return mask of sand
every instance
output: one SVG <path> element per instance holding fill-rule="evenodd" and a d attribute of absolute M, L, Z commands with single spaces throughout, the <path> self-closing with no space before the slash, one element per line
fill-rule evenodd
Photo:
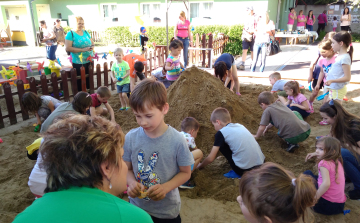
<path fill-rule="evenodd" d="M 180 77 L 168 90 L 168 101 L 170 105 L 170 109 L 164 121 L 179 130 L 181 121 L 188 116 L 195 117 L 201 125 L 196 142 L 197 146 L 207 155 L 212 147 L 215 131 L 209 119 L 212 111 L 218 107 L 225 107 L 231 112 L 232 122 L 242 123 L 251 133 L 256 133 L 262 112 L 261 108 L 257 103 L 257 97 L 262 91 L 270 90 L 270 87 L 261 85 L 241 85 L 242 97 L 238 96 L 226 89 L 220 81 L 206 72 L 193 67 L 186 70 Z M 246 222 L 236 201 L 238 194 L 239 180 L 224 178 L 223 174 L 231 170 L 225 158 L 218 153 L 218 158 L 203 170 L 196 170 L 192 177 L 197 186 L 192 190 L 181 190 L 182 202 L 181 216 L 184 222 Z M 4 143 L 0 144 L 0 165 L 3 170 L 0 174 L 0 196 L 2 197 L 0 205 L 0 222 L 11 222 L 14 217 L 32 203 L 33 197 L 27 185 L 27 180 L 35 161 L 27 160 L 25 147 L 38 137 L 33 131 L 33 127 L 28 127 L 2 137 Z M 263 137 L 258 140 L 267 161 L 275 162 L 298 174 L 308 169 L 316 171 L 315 162 L 304 162 L 306 154 L 314 151 L 315 136 L 328 134 L 329 126 L 321 126 L 317 123 L 322 119 L 318 112 L 321 102 L 314 102 L 316 112 L 305 119 L 312 126 L 311 136 L 292 154 L 288 153 L 283 149 L 286 145 L 276 134 L 277 130 L 273 128 Z M 360 214 L 360 201 L 347 200 L 345 209 L 351 209 L 351 214 L 326 217 L 315 213 L 315 222 L 358 222 L 357 218 Z M 115 112 L 115 117 L 125 133 L 138 126 L 132 111 Z M 347 93 L 350 100 L 342 105 L 352 114 L 360 114 L 360 105 L 350 99 L 360 96 L 360 90 Z M 118 96 L 114 95 L 108 102 L 116 111 L 120 106 Z M 310 97 L 310 92 L 306 92 L 306 96 Z"/>

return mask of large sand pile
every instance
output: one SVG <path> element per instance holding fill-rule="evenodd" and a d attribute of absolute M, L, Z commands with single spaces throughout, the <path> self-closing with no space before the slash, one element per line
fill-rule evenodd
<path fill-rule="evenodd" d="M 242 97 L 238 96 L 226 89 L 220 81 L 206 72 L 193 67 L 186 70 L 174 84 L 168 90 L 168 101 L 171 107 L 165 118 L 166 123 L 180 130 L 180 123 L 186 117 L 190 116 L 194 117 L 200 122 L 201 126 L 196 142 L 197 146 L 204 152 L 205 156 L 210 152 L 213 144 L 215 131 L 209 119 L 212 111 L 218 107 L 225 107 L 231 112 L 232 122 L 241 123 L 254 134 L 257 130 L 262 111 L 257 102 L 257 97 L 261 92 L 271 88 L 260 85 L 251 85 L 241 86 Z M 229 171 L 230 167 L 223 156 L 219 156 L 214 162 L 203 170 L 196 170 L 192 177 L 197 186 L 192 190 L 180 190 L 183 198 L 182 214 L 183 222 L 245 222 L 239 208 L 237 208 L 236 199 L 239 193 L 238 188 L 239 181 L 225 178 L 223 174 Z M 0 222 L 11 222 L 13 218 L 33 201 L 33 197 L 27 186 L 27 181 L 34 162 L 27 159 L 25 148 L 38 136 L 33 131 L 33 127 L 29 127 L 3 137 L 4 143 L 0 144 L 0 164 L 2 171 L 0 175 L 0 194 L 2 202 L 0 204 Z M 305 163 L 304 161 L 306 154 L 314 151 L 315 136 L 327 134 L 330 127 L 319 126 L 318 122 L 322 119 L 317 111 L 308 117 L 308 121 L 312 127 L 311 136 L 292 154 L 285 152 L 285 146 L 281 139 L 277 136 L 275 128 L 269 131 L 265 136 L 258 140 L 267 161 L 275 162 L 298 174 L 308 169 L 315 170 L 315 162 Z M 317 222 L 358 222 L 357 218 L 360 214 L 360 202 L 348 200 L 345 209 L 351 209 L 351 213 L 344 216 L 327 217 L 319 215 L 315 215 Z M 115 117 L 125 133 L 138 126 L 132 111 L 115 112 Z M 360 105 L 351 101 L 344 103 L 344 107 L 353 114 L 360 114 Z M 108 102 L 117 110 L 120 106 L 118 97 L 114 95 Z M 349 98 L 359 96 L 359 90 L 348 94 Z M 319 109 L 321 102 L 315 102 L 315 111 Z"/>

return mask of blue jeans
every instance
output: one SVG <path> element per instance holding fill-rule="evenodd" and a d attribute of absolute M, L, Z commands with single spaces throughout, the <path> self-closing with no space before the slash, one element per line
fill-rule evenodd
<path fill-rule="evenodd" d="M 180 40 L 183 44 L 184 49 L 183 47 L 184 56 L 183 54 L 184 58 L 184 66 L 186 69 L 188 62 L 188 54 L 189 42 L 189 38 L 186 38 L 184 39 L 180 37 L 177 37 L 179 41 Z"/>
<path fill-rule="evenodd" d="M 354 189 L 356 190 L 360 190 L 360 166 L 358 161 L 354 155 L 348 150 L 344 148 L 341 148 L 341 153 L 343 160 L 343 165 L 345 174 L 347 178 L 349 178 L 354 185 Z"/>
<path fill-rule="evenodd" d="M 313 31 L 313 25 L 310 25 L 306 24 L 306 29 L 308 29 L 308 31 Z"/>
<path fill-rule="evenodd" d="M 308 112 L 304 110 L 299 108 L 300 107 L 292 106 L 290 108 L 290 105 L 286 106 L 293 111 L 296 111 L 300 113 L 303 118 L 305 118 L 311 114 L 309 113 Z"/>
<path fill-rule="evenodd" d="M 260 52 L 261 54 L 261 59 L 260 72 L 263 72 L 265 67 L 266 55 L 267 44 L 265 43 L 255 43 L 253 48 L 254 50 L 253 56 L 254 54 L 254 56 L 251 68 L 251 72 L 255 72 L 256 66 L 257 61 L 259 57 Z"/>

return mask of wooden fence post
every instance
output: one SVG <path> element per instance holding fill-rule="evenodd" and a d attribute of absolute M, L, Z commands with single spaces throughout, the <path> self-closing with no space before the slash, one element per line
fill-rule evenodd
<path fill-rule="evenodd" d="M 115 84 L 112 78 L 110 76 L 110 82 L 111 80 L 110 84 L 111 82 L 111 90 L 115 90 Z M 111 69 L 113 62 L 112 60 L 110 63 L 110 69 Z M 110 71 L 111 73 L 111 70 Z"/>
<path fill-rule="evenodd" d="M 73 96 L 74 96 L 78 93 L 77 82 L 77 72 L 75 68 L 73 68 L 70 70 L 71 76 L 71 81 Z"/>
<path fill-rule="evenodd" d="M 88 79 L 89 77 L 89 82 L 90 94 L 93 94 L 94 92 L 94 70 L 92 64 L 90 64 L 89 67 L 89 74 Z"/>
<path fill-rule="evenodd" d="M 41 75 L 40 78 L 42 90 L 42 94 L 45 95 L 49 95 L 47 82 L 46 75 Z"/>
<path fill-rule="evenodd" d="M 29 119 L 29 117 L 28 113 L 24 108 L 23 104 L 21 102 L 22 96 L 23 96 L 25 92 L 24 88 L 24 84 L 22 80 L 19 80 L 16 82 L 17 86 L 18 94 L 20 107 L 21 107 L 22 116 L 23 120 L 25 120 Z"/>
<path fill-rule="evenodd" d="M 52 73 L 51 76 L 52 85 L 53 89 L 53 94 L 55 98 L 59 100 L 60 98 L 59 93 L 58 82 L 57 75 L 56 73 Z"/>
<path fill-rule="evenodd" d="M 62 86 L 64 98 L 64 101 L 67 102 L 69 101 L 69 95 L 68 80 L 67 81 L 68 76 L 67 72 L 63 70 L 61 73 Z"/>
<path fill-rule="evenodd" d="M 81 91 L 82 91 L 86 92 L 87 90 L 86 83 L 86 79 L 85 68 L 83 66 L 80 68 L 81 78 Z"/>
<path fill-rule="evenodd" d="M 213 35 L 211 34 L 209 35 L 208 48 L 213 48 Z M 208 54 L 208 65 L 210 69 L 211 67 L 210 68 L 211 61 L 211 53 L 212 53 L 209 49 Z"/>
<path fill-rule="evenodd" d="M 17 121 L 16 117 L 14 104 L 11 89 L 11 87 L 9 83 L 4 83 L 3 86 L 3 88 L 5 96 L 7 107 L 8 112 L 8 116 L 10 120 L 10 124 L 12 125 L 17 123 Z"/>
<path fill-rule="evenodd" d="M 144 56 L 146 60 L 147 64 L 146 62 L 145 69 L 145 77 L 148 77 L 148 67 L 149 65 L 147 53 L 145 52 Z"/>
<path fill-rule="evenodd" d="M 109 63 L 105 62 L 103 67 L 104 71 L 104 86 L 108 87 L 109 86 L 108 79 L 108 64 Z"/>
<path fill-rule="evenodd" d="M 96 67 L 97 83 L 97 85 L 96 89 L 100 87 L 101 85 L 101 68 L 100 64 L 97 64 Z"/>
<path fill-rule="evenodd" d="M 206 51 L 204 50 L 202 50 L 202 67 L 205 67 Z M 202 36 L 202 48 L 206 48 L 206 35 L 205 32 Z"/>
<path fill-rule="evenodd" d="M 152 52 L 149 52 L 149 70 L 150 74 L 151 74 L 153 66 L 152 65 Z"/>
<path fill-rule="evenodd" d="M 29 81 L 30 89 L 30 91 L 36 94 L 37 94 L 37 89 L 35 79 L 34 77 L 31 77 Z"/>
<path fill-rule="evenodd" d="M 4 128 L 4 124 L 1 110 L 1 106 L 0 109 L 0 129 L 3 128 Z M 4 85 L 3 86 L 4 88 Z"/>

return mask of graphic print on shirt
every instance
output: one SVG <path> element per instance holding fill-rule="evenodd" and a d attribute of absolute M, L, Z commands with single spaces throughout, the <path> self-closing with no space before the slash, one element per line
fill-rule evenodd
<path fill-rule="evenodd" d="M 157 162 L 158 158 L 158 152 L 154 152 L 150 158 L 147 166 L 145 167 L 144 163 L 144 159 L 145 155 L 144 156 L 144 151 L 140 150 L 138 154 L 138 172 L 136 176 L 136 180 L 143 185 L 144 185 L 146 191 L 152 186 L 158 184 L 160 184 L 160 179 L 155 172 L 153 172 Z M 144 200 L 150 200 L 150 198 L 146 197 L 145 196 Z"/>
<path fill-rule="evenodd" d="M 326 77 L 329 72 L 332 66 L 332 64 L 327 65 L 329 66 L 322 65 L 323 69 L 323 70 L 326 75 Z"/>

